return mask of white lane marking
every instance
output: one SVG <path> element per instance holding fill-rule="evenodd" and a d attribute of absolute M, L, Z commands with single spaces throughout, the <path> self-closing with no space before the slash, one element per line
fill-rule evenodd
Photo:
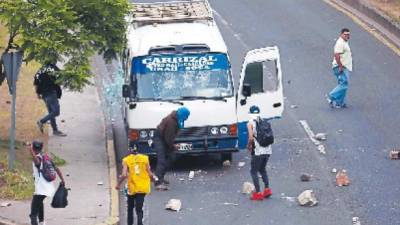
<path fill-rule="evenodd" d="M 322 144 L 316 139 L 315 140 L 315 135 L 313 131 L 311 129 L 306 120 L 301 120 L 299 121 L 300 123 L 303 127 L 309 138 L 314 144 L 318 146 L 318 145 Z"/>
<path fill-rule="evenodd" d="M 309 138 L 318 148 L 319 152 L 323 154 L 326 154 L 325 147 L 322 143 L 315 138 L 315 134 L 314 133 L 311 129 L 306 120 L 301 120 L 299 121 Z"/>
<path fill-rule="evenodd" d="M 240 34 L 239 34 L 234 31 L 232 27 L 228 22 L 228 21 L 223 18 L 216 10 L 213 10 L 214 13 L 225 27 L 229 30 L 238 41 L 248 50 L 250 50 L 250 46 L 246 44 L 240 36 Z"/>

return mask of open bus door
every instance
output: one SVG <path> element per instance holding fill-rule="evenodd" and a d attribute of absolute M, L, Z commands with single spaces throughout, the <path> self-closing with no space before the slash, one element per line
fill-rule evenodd
<path fill-rule="evenodd" d="M 245 148 L 247 143 L 247 127 L 246 125 L 249 119 L 249 110 L 251 106 L 256 105 L 260 108 L 260 116 L 267 119 L 280 118 L 282 115 L 284 107 L 282 76 L 280 61 L 280 56 L 278 47 L 274 46 L 249 51 L 246 55 L 242 68 L 239 87 L 236 100 L 236 104 L 238 121 L 238 129 L 239 145 L 240 149 Z"/>

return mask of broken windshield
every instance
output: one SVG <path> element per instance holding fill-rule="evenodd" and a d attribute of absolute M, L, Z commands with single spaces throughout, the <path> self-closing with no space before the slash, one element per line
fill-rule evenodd
<path fill-rule="evenodd" d="M 205 54 L 180 54 L 154 55 L 138 57 L 134 58 L 132 62 L 132 75 L 136 76 L 137 84 L 137 98 L 142 99 L 189 99 L 188 96 L 192 99 L 199 99 L 221 97 L 228 97 L 233 96 L 233 89 L 229 63 L 226 54 L 218 53 L 209 53 Z"/>

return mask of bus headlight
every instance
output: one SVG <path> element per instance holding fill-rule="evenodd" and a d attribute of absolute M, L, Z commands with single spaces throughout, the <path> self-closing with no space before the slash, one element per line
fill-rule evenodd
<path fill-rule="evenodd" d="M 212 135 L 218 135 L 219 132 L 217 131 L 219 131 L 218 127 L 212 127 L 210 131 Z"/>
<path fill-rule="evenodd" d="M 143 130 L 141 131 L 140 132 L 140 138 L 147 138 L 148 135 L 147 131 Z"/>
<path fill-rule="evenodd" d="M 153 138 L 154 136 L 154 130 L 150 130 L 149 133 L 149 137 Z"/>
<path fill-rule="evenodd" d="M 222 126 L 219 130 L 221 134 L 225 134 L 224 135 L 228 133 L 228 127 L 224 126 Z"/>

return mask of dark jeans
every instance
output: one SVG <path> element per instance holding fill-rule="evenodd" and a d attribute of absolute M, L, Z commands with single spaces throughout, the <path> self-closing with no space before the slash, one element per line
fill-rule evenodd
<path fill-rule="evenodd" d="M 47 196 L 41 195 L 33 195 L 32 201 L 31 204 L 31 212 L 29 216 L 30 216 L 31 221 L 31 225 L 38 225 L 38 218 L 40 223 L 41 222 L 44 221 L 44 209 L 43 202 L 46 197 Z"/>
<path fill-rule="evenodd" d="M 60 107 L 58 99 L 55 91 L 43 97 L 43 99 L 46 105 L 48 112 L 48 114 L 41 119 L 40 118 L 40 122 L 44 124 L 45 123 L 50 120 L 51 126 L 54 132 L 58 130 L 56 122 L 56 117 L 60 115 Z"/>
<path fill-rule="evenodd" d="M 260 187 L 259 182 L 258 173 L 260 173 L 263 181 L 265 185 L 265 189 L 269 187 L 269 182 L 267 173 L 266 168 L 267 163 L 270 155 L 266 154 L 264 155 L 257 155 L 259 156 L 253 155 L 251 158 L 251 169 L 250 171 L 255 188 L 256 192 L 260 192 Z"/>
<path fill-rule="evenodd" d="M 176 155 L 172 150 L 168 149 L 167 145 L 165 143 L 161 138 L 158 132 L 156 132 L 153 140 L 154 148 L 157 154 L 157 163 L 155 175 L 160 179 L 157 183 L 157 184 L 161 183 L 164 181 L 164 177 L 167 170 L 170 169 L 176 158 Z"/>
<path fill-rule="evenodd" d="M 134 220 L 133 210 L 135 207 L 138 219 L 137 220 L 137 225 L 143 225 L 143 207 L 144 199 L 146 194 L 141 194 L 137 193 L 139 194 L 129 195 L 127 197 L 127 202 L 128 206 L 127 211 L 127 225 L 133 225 L 133 218 Z"/>

